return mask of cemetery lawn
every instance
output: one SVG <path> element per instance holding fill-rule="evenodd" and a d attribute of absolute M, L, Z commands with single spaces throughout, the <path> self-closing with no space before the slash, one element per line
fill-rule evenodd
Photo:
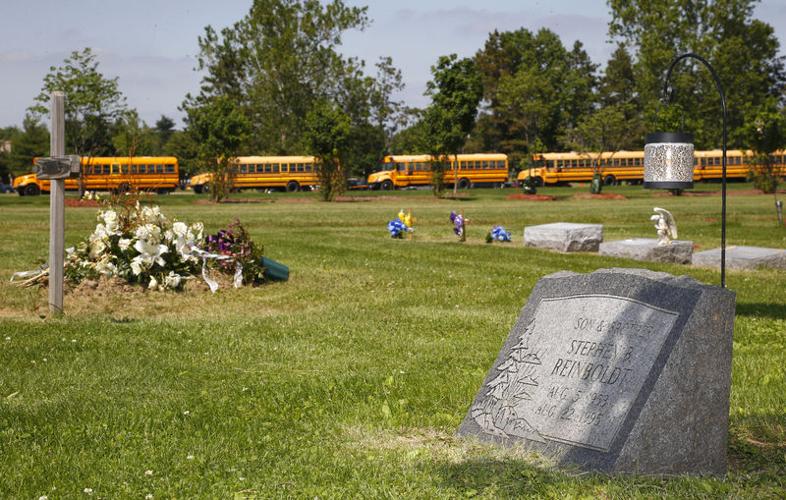
<path fill-rule="evenodd" d="M 202 221 L 212 233 L 238 216 L 268 256 L 290 266 L 291 281 L 256 288 L 222 289 L 218 294 L 147 292 L 85 287 L 66 295 L 64 318 L 46 320 L 46 290 L 17 288 L 8 284 L 11 272 L 32 269 L 46 257 L 48 237 L 48 197 L 0 197 L 0 498 L 126 498 L 182 498 L 571 497 L 718 497 L 775 498 L 786 490 L 786 271 L 730 271 L 726 282 L 737 293 L 729 440 L 729 474 L 725 479 L 620 477 L 560 470 L 518 448 L 503 449 L 456 438 L 454 434 L 533 286 L 541 276 L 561 270 L 588 272 L 605 267 L 644 267 L 718 284 L 720 273 L 683 266 L 640 263 L 588 254 L 563 255 L 521 246 L 523 226 L 558 221 L 604 223 L 606 240 L 656 235 L 649 220 L 654 205 L 673 211 L 681 238 L 694 240 L 702 250 L 719 246 L 720 196 L 670 197 L 636 187 L 608 187 L 605 192 L 624 194 L 625 200 L 574 199 L 588 187 L 540 189 L 558 200 L 539 202 L 506 199 L 514 190 L 470 190 L 462 200 L 435 200 L 429 192 L 352 192 L 355 202 L 321 203 L 315 193 L 273 194 L 239 193 L 234 198 L 257 202 L 210 205 L 190 193 L 152 198 L 169 216 L 188 222 Z M 772 196 L 750 194 L 750 184 L 731 184 L 729 201 L 728 244 L 786 248 L 786 229 L 777 227 Z M 95 225 L 95 208 L 67 208 L 67 247 L 87 236 Z M 390 239 L 385 224 L 402 208 L 412 208 L 417 227 L 413 241 Z M 457 243 L 447 218 L 451 209 L 462 210 L 470 220 L 467 243 Z M 503 224 L 515 237 L 512 244 L 485 244 L 484 235 L 495 224 Z M 697 185 L 697 190 L 719 190 L 719 184 Z"/>

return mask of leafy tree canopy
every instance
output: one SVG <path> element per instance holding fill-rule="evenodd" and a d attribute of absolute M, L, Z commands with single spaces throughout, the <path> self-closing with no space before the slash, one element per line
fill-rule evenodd
<path fill-rule="evenodd" d="M 99 64 L 95 55 L 89 47 L 80 52 L 74 51 L 65 60 L 62 66 L 52 66 L 46 76 L 40 93 L 35 99 L 35 104 L 28 109 L 35 119 L 40 120 L 49 115 L 49 107 L 51 92 L 59 90 L 65 92 L 65 122 L 66 148 L 68 152 L 87 156 L 109 155 L 114 153 L 111 130 L 113 125 L 122 118 L 127 110 L 126 100 L 119 89 L 117 78 L 106 78 L 98 69 Z"/>

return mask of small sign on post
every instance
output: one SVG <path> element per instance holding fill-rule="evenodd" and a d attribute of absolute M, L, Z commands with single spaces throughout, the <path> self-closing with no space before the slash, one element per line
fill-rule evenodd
<path fill-rule="evenodd" d="M 49 256 L 49 310 L 52 315 L 63 314 L 64 262 L 64 214 L 65 178 L 79 173 L 80 163 L 80 156 L 65 156 L 65 129 L 64 108 L 65 96 L 63 91 L 53 91 L 51 97 L 50 117 L 51 121 L 50 150 L 51 157 L 38 159 L 36 163 L 36 173 L 39 178 L 50 180 L 50 233 Z"/>
<path fill-rule="evenodd" d="M 77 176 L 79 173 L 81 157 L 77 155 L 70 155 L 59 157 L 45 157 L 36 159 L 34 171 L 38 179 L 49 180 L 64 179 L 70 177 Z"/>

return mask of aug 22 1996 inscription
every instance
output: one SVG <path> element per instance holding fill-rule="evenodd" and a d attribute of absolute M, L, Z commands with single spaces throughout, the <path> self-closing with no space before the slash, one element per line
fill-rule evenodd
<path fill-rule="evenodd" d="M 462 423 L 459 433 L 506 444 L 520 443 L 564 463 L 573 463 L 585 468 L 613 472 L 666 473 L 724 473 L 734 304 L 734 294 L 724 289 L 703 285 L 690 279 L 644 270 L 601 270 L 590 274 L 560 273 L 541 279 Z M 707 306 L 713 299 L 726 314 L 718 314 Z M 713 337 L 715 348 L 694 344 Z M 723 428 L 707 439 L 709 419 L 713 428 Z"/>

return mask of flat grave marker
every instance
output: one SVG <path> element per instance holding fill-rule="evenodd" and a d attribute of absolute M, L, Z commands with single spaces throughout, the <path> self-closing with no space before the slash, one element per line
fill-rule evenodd
<path fill-rule="evenodd" d="M 591 224 L 559 222 L 525 227 L 523 235 L 523 241 L 526 246 L 551 249 L 563 252 L 597 252 L 599 245 L 603 240 L 603 224 Z"/>

